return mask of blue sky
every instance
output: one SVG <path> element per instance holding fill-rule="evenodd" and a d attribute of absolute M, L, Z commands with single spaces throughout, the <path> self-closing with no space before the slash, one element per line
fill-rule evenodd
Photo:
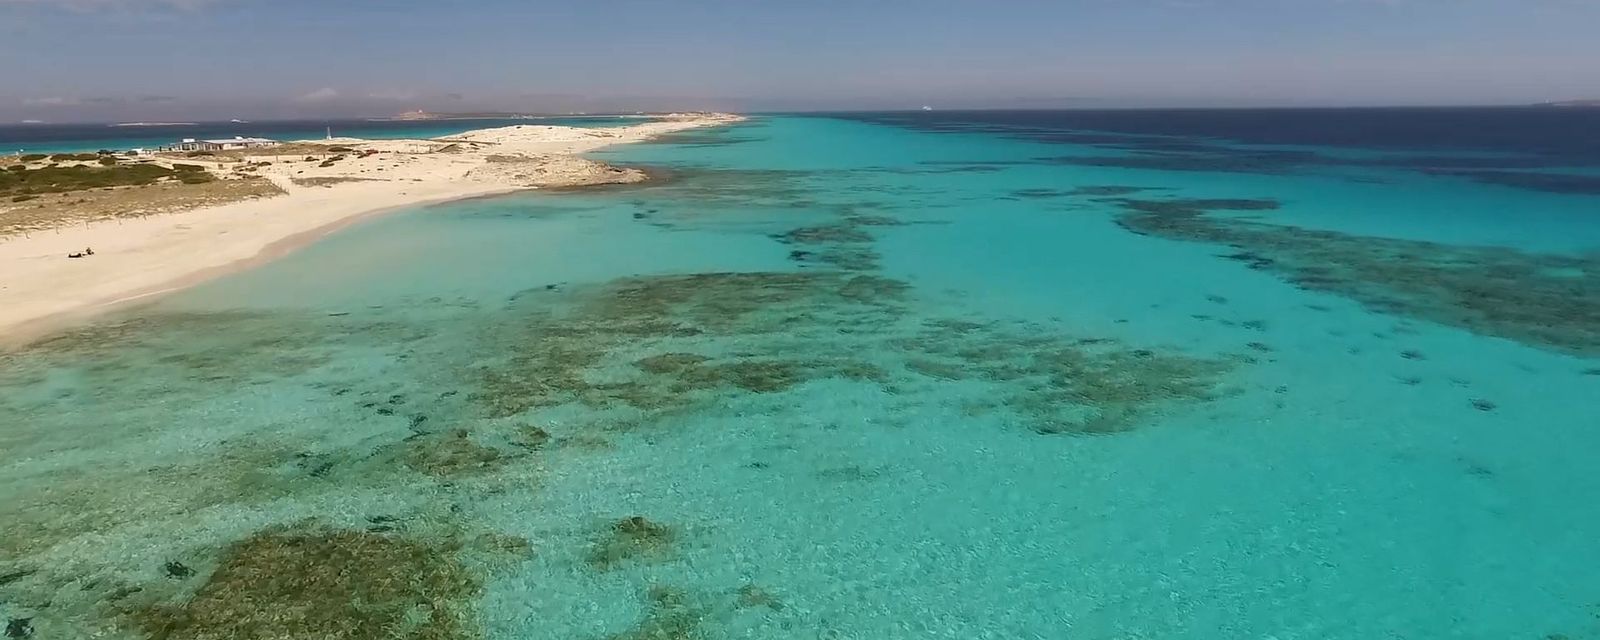
<path fill-rule="evenodd" d="M 408 109 L 549 111 L 692 108 L 767 109 L 1058 106 L 1476 104 L 1600 97 L 1600 0 L 597 0 L 564 2 L 377 0 L 0 0 L 0 121 L 389 114 Z"/>

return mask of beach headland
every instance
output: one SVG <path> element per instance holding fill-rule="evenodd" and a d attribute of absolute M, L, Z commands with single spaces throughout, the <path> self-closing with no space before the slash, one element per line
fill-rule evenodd
<path fill-rule="evenodd" d="M 743 118 L 726 114 L 672 114 L 631 125 L 599 129 L 538 125 L 524 125 L 476 130 L 437 139 L 397 140 L 330 139 L 203 155 L 192 154 L 143 160 L 169 168 L 176 164 L 197 165 L 218 178 L 214 185 L 260 185 L 209 204 L 203 199 L 182 200 L 177 207 L 154 206 L 111 214 L 93 197 L 102 193 L 145 193 L 174 180 L 137 187 L 85 190 L 87 198 L 52 193 L 61 206 L 96 209 L 64 212 L 59 225 L 0 233 L 0 345 L 21 343 L 119 304 L 175 290 L 281 255 L 355 221 L 395 209 L 531 189 L 639 182 L 648 179 L 642 171 L 612 166 L 579 156 L 608 146 L 636 142 L 681 130 L 730 124 Z M 67 256 L 92 249 L 93 255 L 74 259 Z"/>

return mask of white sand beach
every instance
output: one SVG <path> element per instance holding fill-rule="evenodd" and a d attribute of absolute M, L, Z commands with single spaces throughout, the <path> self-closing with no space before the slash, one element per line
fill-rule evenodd
<path fill-rule="evenodd" d="M 105 220 L 0 238 L 0 341 L 15 342 L 123 302 L 181 288 L 257 261 L 273 258 L 364 216 L 403 207 L 538 188 L 642 181 L 642 171 L 616 168 L 575 155 L 686 129 L 728 124 L 741 118 L 723 114 L 672 115 L 628 126 L 600 129 L 531 125 L 478 130 L 441 139 L 372 141 L 347 138 L 311 141 L 341 149 L 335 163 L 271 148 L 250 150 L 251 172 L 267 178 L 287 193 L 283 195 L 156 215 Z M 235 165 L 184 159 L 220 171 Z M 76 260 L 65 256 L 92 247 L 94 255 Z"/>

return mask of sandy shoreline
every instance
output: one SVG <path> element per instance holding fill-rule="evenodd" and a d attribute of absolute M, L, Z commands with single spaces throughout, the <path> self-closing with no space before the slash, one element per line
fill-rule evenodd
<path fill-rule="evenodd" d="M 335 162 L 281 160 L 253 169 L 286 190 L 286 195 L 147 217 L 103 221 L 0 239 L 0 345 L 16 345 L 104 312 L 112 307 L 174 291 L 276 258 L 357 221 L 399 209 L 538 188 L 634 182 L 645 179 L 638 170 L 620 169 L 576 157 L 604 147 L 634 142 L 685 129 L 723 125 L 739 120 L 732 115 L 699 115 L 654 120 L 624 127 L 598 129 L 529 125 L 472 131 L 436 140 L 337 140 L 333 143 L 353 149 Z M 79 260 L 64 256 L 91 246 L 96 255 Z M 254 152 L 271 156 L 271 149 Z"/>

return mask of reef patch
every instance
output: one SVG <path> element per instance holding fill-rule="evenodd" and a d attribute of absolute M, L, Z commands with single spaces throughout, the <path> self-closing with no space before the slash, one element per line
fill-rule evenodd
<path fill-rule="evenodd" d="M 500 341 L 482 350 L 509 354 L 476 370 L 481 388 L 473 395 L 490 417 L 505 417 L 572 404 L 628 416 L 603 423 L 605 429 L 630 428 L 669 414 L 724 403 L 740 394 L 781 394 L 811 382 L 835 378 L 873 383 L 892 395 L 923 384 L 952 383 L 988 398 L 980 402 L 1042 433 L 1112 433 L 1132 428 L 1164 407 L 1216 398 L 1229 365 L 1221 360 L 1125 346 L 1110 340 L 1083 340 L 1052 327 L 1008 322 L 971 322 L 920 313 L 907 283 L 870 274 L 815 272 L 715 273 L 625 279 L 592 289 L 581 288 L 518 299 L 531 306 L 510 329 L 483 332 Z"/>
<path fill-rule="evenodd" d="M 153 605 L 128 612 L 128 618 L 152 640 L 295 639 L 398 638 L 412 640 L 462 640 L 477 636 L 477 626 L 468 601 L 478 593 L 481 584 L 458 560 L 459 545 L 453 542 L 433 543 L 387 535 L 345 530 L 299 531 L 280 529 L 260 532 L 225 549 L 215 570 L 193 596 L 176 605 Z"/>
<path fill-rule="evenodd" d="M 612 523 L 599 534 L 587 557 L 587 562 L 597 569 L 608 570 L 629 562 L 662 562 L 670 559 L 674 556 L 679 534 L 674 527 L 639 516 L 630 516 Z"/>
<path fill-rule="evenodd" d="M 695 602 L 688 592 L 680 588 L 662 585 L 649 587 L 646 596 L 648 601 L 646 615 L 635 627 L 624 632 L 607 636 L 607 640 L 694 640 L 706 637 L 703 625 L 712 613 L 711 608 Z"/>
<path fill-rule="evenodd" d="M 1050 338 L 1046 332 L 1002 324 L 932 321 L 913 337 L 900 339 L 900 347 L 919 352 L 923 357 L 906 361 L 908 370 L 935 381 L 971 381 L 980 383 L 968 401 L 969 412 L 1010 414 L 1036 432 L 1045 435 L 1107 435 L 1132 429 L 1163 408 L 1183 403 L 1211 401 L 1226 393 L 1221 380 L 1232 364 L 1220 359 L 1206 358 L 1129 347 L 1107 340 L 1064 342 Z"/>
<path fill-rule="evenodd" d="M 1251 268 L 1272 273 L 1298 287 L 1347 297 L 1374 311 L 1406 316 L 1569 354 L 1591 357 L 1600 353 L 1600 255 L 1535 254 L 1502 247 L 1457 246 L 1429 242 L 1352 235 L 1210 214 L 1217 211 L 1263 211 L 1277 207 L 1269 200 L 1122 200 L 1117 223 L 1133 233 L 1230 246 L 1239 252 L 1228 257 L 1242 261 Z"/>
<path fill-rule="evenodd" d="M 506 456 L 497 449 L 474 442 L 470 430 L 458 429 L 442 434 L 435 434 L 409 439 L 405 460 L 407 465 L 418 472 L 440 477 L 446 477 L 489 470 L 501 464 Z"/>

